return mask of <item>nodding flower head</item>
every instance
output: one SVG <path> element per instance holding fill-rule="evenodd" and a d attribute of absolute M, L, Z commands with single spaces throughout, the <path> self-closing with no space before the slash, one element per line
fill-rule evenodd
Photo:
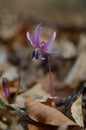
<path fill-rule="evenodd" d="M 32 39 L 31 40 L 29 32 L 26 33 L 27 38 L 31 44 L 34 48 L 34 50 L 32 54 L 32 58 L 35 60 L 41 59 L 44 60 L 46 59 L 42 56 L 44 55 L 53 54 L 60 54 L 61 52 L 60 51 L 54 52 L 52 52 L 48 51 L 48 47 L 53 43 L 56 37 L 56 33 L 55 31 L 49 41 L 45 42 L 47 43 L 43 42 L 40 42 L 40 38 L 41 24 L 39 24 L 35 29 L 33 33 Z"/>

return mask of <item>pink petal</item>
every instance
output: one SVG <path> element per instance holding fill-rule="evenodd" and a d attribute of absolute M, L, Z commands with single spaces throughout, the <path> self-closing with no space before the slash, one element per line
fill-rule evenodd
<path fill-rule="evenodd" d="M 41 24 L 39 24 L 36 28 L 33 34 L 32 41 L 34 44 L 34 45 L 39 47 L 40 45 L 40 36 Z"/>
<path fill-rule="evenodd" d="M 56 37 L 56 32 L 54 32 L 50 40 L 44 44 L 43 49 L 46 49 L 52 44 Z"/>
<path fill-rule="evenodd" d="M 27 32 L 26 35 L 27 38 L 30 42 L 33 47 L 34 45 L 32 41 L 31 41 L 29 32 Z"/>

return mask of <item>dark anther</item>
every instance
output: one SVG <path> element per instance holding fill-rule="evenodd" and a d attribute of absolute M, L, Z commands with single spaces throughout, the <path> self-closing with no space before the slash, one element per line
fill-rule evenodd
<path fill-rule="evenodd" d="M 35 56 L 35 51 L 33 51 L 32 56 L 33 59 Z"/>

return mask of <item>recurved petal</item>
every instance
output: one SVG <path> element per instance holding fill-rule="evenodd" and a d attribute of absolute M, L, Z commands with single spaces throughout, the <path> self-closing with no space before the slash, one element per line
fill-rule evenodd
<path fill-rule="evenodd" d="M 34 46 L 33 42 L 31 40 L 29 32 L 27 32 L 26 35 L 27 38 L 30 42 L 32 46 Z"/>
<path fill-rule="evenodd" d="M 41 22 L 35 29 L 32 37 L 32 41 L 34 44 L 34 45 L 39 47 L 40 45 L 40 34 L 41 26 Z"/>
<path fill-rule="evenodd" d="M 52 44 L 56 37 L 56 32 L 54 32 L 50 40 L 44 44 L 43 49 L 46 49 Z"/>

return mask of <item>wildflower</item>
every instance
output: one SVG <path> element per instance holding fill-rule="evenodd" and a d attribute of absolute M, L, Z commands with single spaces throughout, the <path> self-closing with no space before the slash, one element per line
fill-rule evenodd
<path fill-rule="evenodd" d="M 6 96 L 8 100 L 9 103 L 10 98 L 10 94 L 9 89 L 8 82 L 6 78 L 3 78 L 2 83 L 3 89 Z"/>
<path fill-rule="evenodd" d="M 32 54 L 32 58 L 35 60 L 40 59 L 45 60 L 45 57 L 44 59 L 43 55 L 54 54 L 58 54 L 62 53 L 58 51 L 56 52 L 52 52 L 48 51 L 48 47 L 53 43 L 56 37 L 56 32 L 54 32 L 51 38 L 48 42 L 44 43 L 46 42 L 40 42 L 40 38 L 41 24 L 39 24 L 35 29 L 31 40 L 30 35 L 28 31 L 26 35 L 27 37 L 27 38 L 30 42 L 31 44 L 34 48 L 34 50 Z"/>

